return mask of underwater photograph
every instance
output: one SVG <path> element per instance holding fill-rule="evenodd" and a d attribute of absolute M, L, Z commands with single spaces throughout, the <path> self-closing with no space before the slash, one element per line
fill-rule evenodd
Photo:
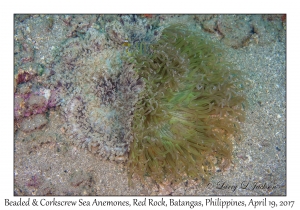
<path fill-rule="evenodd" d="M 269 196 L 286 196 L 286 24 L 287 14 L 14 14 L 14 29 L 13 33 L 14 49 L 13 95 L 14 129 L 14 182 L 14 196 L 152 196 L 164 195 L 183 196 Z"/>

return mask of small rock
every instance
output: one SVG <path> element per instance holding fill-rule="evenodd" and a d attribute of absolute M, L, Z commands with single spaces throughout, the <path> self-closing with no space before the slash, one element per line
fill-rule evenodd
<path fill-rule="evenodd" d="M 159 187 L 159 191 L 158 195 L 169 195 L 173 192 L 175 191 L 168 185 L 166 185 L 160 184 Z"/>
<path fill-rule="evenodd" d="M 42 127 L 46 124 L 47 124 L 48 120 L 46 118 L 44 114 L 38 114 L 36 115 L 32 115 L 34 116 L 24 118 L 20 124 L 20 130 L 22 130 L 24 132 L 30 132 L 36 129 L 38 129 Z"/>

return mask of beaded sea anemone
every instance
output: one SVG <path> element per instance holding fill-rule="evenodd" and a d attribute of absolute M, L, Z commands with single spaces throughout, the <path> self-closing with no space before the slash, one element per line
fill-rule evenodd
<path fill-rule="evenodd" d="M 135 109 L 132 125 L 133 141 L 130 146 L 130 151 L 128 164 L 129 178 L 135 173 L 141 177 L 148 176 L 161 183 L 164 179 L 175 181 L 182 180 L 185 175 L 192 178 L 202 178 L 206 180 L 212 174 L 216 167 L 225 168 L 230 164 L 232 148 L 232 137 L 239 135 L 240 131 L 239 124 L 244 118 L 243 103 L 245 99 L 239 92 L 242 87 L 242 81 L 241 72 L 234 69 L 234 65 L 222 60 L 222 50 L 196 33 L 180 25 L 172 25 L 163 30 L 160 40 L 156 43 L 151 45 L 143 44 L 138 45 L 136 50 L 130 57 L 130 62 L 134 64 L 134 68 L 144 84 L 144 88 L 140 94 Z"/>

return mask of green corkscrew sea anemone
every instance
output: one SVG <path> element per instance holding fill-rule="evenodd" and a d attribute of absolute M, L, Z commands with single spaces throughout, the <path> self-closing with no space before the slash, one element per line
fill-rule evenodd
<path fill-rule="evenodd" d="M 132 128 L 134 139 L 130 147 L 128 166 L 130 180 L 134 173 L 142 177 L 149 176 L 159 183 L 165 180 L 178 181 L 182 180 L 186 177 L 208 179 L 213 173 L 216 166 L 222 169 L 228 167 L 231 161 L 232 145 L 232 138 L 240 135 L 239 122 L 244 121 L 244 108 L 245 98 L 241 92 L 243 80 L 241 72 L 235 69 L 234 65 L 223 60 L 221 48 L 180 24 L 176 24 L 163 29 L 160 40 L 156 43 L 149 45 L 141 43 L 130 57 L 136 71 L 144 86 L 135 108 Z"/>

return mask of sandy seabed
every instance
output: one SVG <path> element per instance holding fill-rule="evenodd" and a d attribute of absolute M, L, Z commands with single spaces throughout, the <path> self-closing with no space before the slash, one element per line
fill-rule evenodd
<path fill-rule="evenodd" d="M 99 44 L 99 50 L 108 49 L 124 50 L 123 40 L 135 42 L 143 40 L 150 42 L 156 40 L 162 27 L 173 22 L 187 22 L 209 38 L 224 45 L 227 53 L 226 58 L 237 65 L 239 69 L 246 73 L 248 83 L 245 88 L 245 92 L 248 102 L 248 106 L 246 110 L 246 121 L 241 124 L 243 135 L 241 141 L 234 141 L 233 157 L 231 167 L 224 171 L 217 170 L 215 174 L 208 183 L 204 183 L 200 180 L 187 180 L 183 182 L 174 184 L 167 181 L 162 184 L 157 184 L 149 178 L 149 182 L 145 183 L 140 182 L 138 177 L 133 176 L 133 186 L 128 186 L 127 169 L 126 164 L 102 159 L 88 150 L 76 146 L 66 130 L 66 120 L 61 111 L 61 106 L 52 107 L 42 113 L 47 122 L 35 120 L 42 125 L 32 128 L 27 125 L 33 122 L 15 123 L 14 144 L 14 195 L 286 195 L 286 33 L 285 16 L 279 15 L 130 15 L 15 15 L 15 76 L 21 71 L 36 71 L 38 76 L 27 83 L 16 86 L 15 92 L 19 94 L 34 90 L 39 86 L 52 90 L 57 84 L 58 79 L 63 72 L 56 57 L 63 56 L 66 51 L 66 40 L 83 38 L 87 31 L 99 31 L 108 38 L 103 46 Z M 70 64 L 69 68 L 73 68 L 72 58 L 62 61 Z M 65 92 L 64 98 L 70 97 L 69 92 Z M 104 62 L 96 65 L 110 65 Z M 61 75 L 62 80 L 67 79 Z"/>

